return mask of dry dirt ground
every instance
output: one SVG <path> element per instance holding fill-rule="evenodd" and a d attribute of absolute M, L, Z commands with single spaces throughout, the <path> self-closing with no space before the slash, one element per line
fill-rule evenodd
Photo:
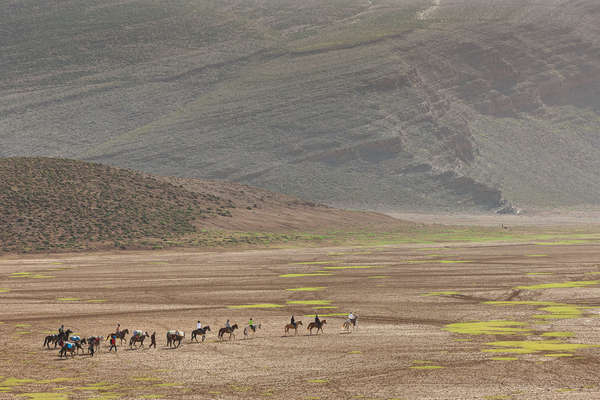
<path fill-rule="evenodd" d="M 600 351 L 600 280 L 600 244 L 559 244 L 498 244 L 410 245 L 363 248 L 280 249 L 219 252 L 182 251 L 103 253 L 47 256 L 5 257 L 0 259 L 0 399 L 232 399 L 236 398 L 311 399 L 528 399 L 599 398 L 598 370 Z M 157 331 L 158 349 L 130 350 L 125 344 L 115 353 L 108 353 L 105 342 L 94 358 L 84 355 L 59 360 L 57 351 L 42 349 L 43 337 L 63 323 L 82 335 L 105 335 L 113 331 L 118 321 L 122 328 Z M 309 336 L 303 327 L 296 336 L 283 337 L 283 327 L 292 313 L 306 324 L 316 309 L 327 322 L 324 334 Z M 263 326 L 254 337 L 246 339 L 241 331 L 233 341 L 217 342 L 215 330 L 227 320 L 243 325 L 252 317 Z M 189 334 L 198 319 L 212 328 L 205 343 L 190 343 Z M 165 348 L 165 332 L 169 329 L 185 330 L 186 338 L 180 349 Z M 341 332 L 342 317 L 337 314 L 353 311 L 360 316 L 358 329 L 350 333 Z M 568 282 L 554 287 L 517 287 Z M 511 301 L 496 305 L 487 301 Z M 284 276 L 309 273 L 315 276 Z M 234 308 L 253 304 L 257 308 Z"/>

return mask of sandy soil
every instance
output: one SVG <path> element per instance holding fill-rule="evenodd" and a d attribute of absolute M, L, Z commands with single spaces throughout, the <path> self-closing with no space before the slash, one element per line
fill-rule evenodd
<path fill-rule="evenodd" d="M 518 286 L 598 279 L 600 245 L 472 245 L 406 246 L 364 248 L 283 249 L 230 252 L 148 252 L 83 254 L 40 257 L 7 257 L 0 259 L 0 393 L 1 399 L 210 399 L 259 398 L 286 399 L 528 399 L 599 398 L 597 369 L 600 348 L 567 346 L 571 344 L 599 345 L 600 283 L 576 287 L 531 289 L 514 289 Z M 53 351 L 42 349 L 43 336 L 63 323 L 83 335 L 107 335 L 119 322 L 123 328 L 157 331 L 158 349 L 131 350 L 122 345 L 116 353 L 108 353 L 105 343 L 93 359 L 84 354 L 64 361 Z M 283 337 L 283 327 L 292 313 L 306 324 L 315 307 L 336 307 L 317 310 L 328 323 L 323 334 L 311 337 L 301 328 L 298 336 Z M 217 342 L 216 331 L 227 319 L 244 325 L 250 316 L 263 325 L 256 335 L 245 340 L 241 331 L 233 341 Z M 482 332 L 471 326 L 447 326 L 454 323 L 493 320 L 514 321 L 514 333 Z M 198 319 L 214 328 L 203 344 L 190 343 L 189 334 Z M 165 332 L 169 329 L 183 329 L 187 336 L 180 349 L 165 349 Z M 352 311 L 360 315 L 358 330 L 347 334 L 341 330 L 342 316 L 324 316 Z M 253 304 L 274 304 L 282 307 L 237 309 L 227 307 Z M 498 300 L 552 302 L 561 304 L 533 303 L 483 304 Z M 285 277 L 281 274 L 318 272 L 332 275 Z M 539 351 L 529 349 L 543 341 L 547 347 Z M 520 341 L 503 347 L 498 341 Z M 345 269 L 331 268 L 344 266 L 371 267 Z M 288 290 L 319 287 L 316 291 Z M 568 332 L 557 338 L 550 332 Z M 309 304 L 294 304 L 289 301 L 305 301 Z"/>

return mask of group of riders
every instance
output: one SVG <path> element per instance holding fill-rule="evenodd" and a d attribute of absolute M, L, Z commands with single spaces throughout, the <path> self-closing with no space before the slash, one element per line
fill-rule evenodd
<path fill-rule="evenodd" d="M 60 347 L 59 356 L 66 356 L 67 352 L 72 352 L 78 349 L 82 349 L 82 345 L 87 343 L 89 355 L 93 356 L 96 348 L 100 343 L 100 337 L 91 337 L 87 339 L 83 339 L 78 336 L 71 336 L 72 331 L 68 329 L 66 331 L 63 324 L 58 330 L 58 335 L 51 335 L 53 342 Z M 117 352 L 117 339 L 123 340 L 123 332 L 119 323 L 116 326 L 115 332 L 109 335 L 110 341 L 109 353 L 113 350 Z M 150 338 L 151 342 L 149 348 L 156 347 L 156 332 L 153 332 L 151 336 L 146 333 L 148 332 L 134 331 L 134 337 L 137 335 L 144 335 Z M 356 327 L 358 316 L 350 311 L 344 325 Z M 248 322 L 248 327 L 252 332 L 256 332 L 257 326 L 251 317 Z M 316 313 L 314 319 L 314 324 L 316 328 L 322 328 L 322 322 Z M 204 327 L 199 319 L 196 326 L 197 331 L 205 332 L 207 327 Z M 298 322 L 295 319 L 294 315 L 291 315 L 290 323 L 295 330 L 298 326 Z M 225 324 L 225 328 L 228 332 L 232 332 L 232 327 L 228 318 Z M 48 342 L 49 335 L 46 339 Z"/>

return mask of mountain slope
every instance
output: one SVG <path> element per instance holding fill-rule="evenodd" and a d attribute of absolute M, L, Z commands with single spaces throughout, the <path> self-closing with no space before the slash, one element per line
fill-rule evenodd
<path fill-rule="evenodd" d="M 597 204 L 600 190 L 600 139 L 597 133 L 600 126 L 600 32 L 596 23 L 600 10 L 594 1 L 473 0 L 443 1 L 408 0 L 322 1 L 260 0 L 252 3 L 236 0 L 165 3 L 151 0 L 97 2 L 91 0 L 67 1 L 52 5 L 36 0 L 11 3 L 0 21 L 8 38 L 0 50 L 7 55 L 0 66 L 0 155 L 48 155 L 99 161 L 158 174 L 232 180 L 339 206 L 387 210 L 410 209 L 494 209 L 506 199 L 525 207 Z"/>
<path fill-rule="evenodd" d="M 162 247 L 180 243 L 182 238 L 189 238 L 184 244 L 203 244 L 204 237 L 215 231 L 278 232 L 298 232 L 361 227 L 401 227 L 402 222 L 380 214 L 338 210 L 257 188 L 231 183 L 153 176 L 130 170 L 120 169 L 98 164 L 71 160 L 43 158 L 0 158 L 0 251 L 20 251 L 92 248 L 97 249 L 120 247 Z"/>

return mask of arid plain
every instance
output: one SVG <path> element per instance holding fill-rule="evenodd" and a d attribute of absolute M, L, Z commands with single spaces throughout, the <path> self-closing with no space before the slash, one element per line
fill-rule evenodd
<path fill-rule="evenodd" d="M 600 351 L 600 279 L 600 241 L 593 235 L 586 239 L 550 242 L 421 244 L 382 245 L 367 247 L 295 248 L 207 252 L 177 250 L 4 257 L 0 260 L 0 398 L 63 399 L 197 399 L 262 398 L 287 399 L 525 399 L 598 398 L 597 364 Z M 123 344 L 115 355 L 104 342 L 94 358 L 84 355 L 60 360 L 56 350 L 42 349 L 43 338 L 63 323 L 83 336 L 109 334 L 119 322 L 122 328 L 156 331 L 158 348 L 131 350 Z M 293 314 L 306 325 L 316 311 L 327 323 L 324 334 L 309 336 L 302 326 L 296 336 L 283 337 L 283 327 Z M 243 327 L 251 316 L 262 328 L 247 340 L 239 330 L 235 340 L 216 341 L 216 331 L 229 319 Z M 187 336 L 179 349 L 166 349 L 165 334 L 168 329 L 183 329 Z M 204 343 L 190 343 L 189 336 L 198 319 L 212 328 Z M 351 310 L 359 315 L 358 329 L 350 333 L 342 332 L 343 315 Z"/>

